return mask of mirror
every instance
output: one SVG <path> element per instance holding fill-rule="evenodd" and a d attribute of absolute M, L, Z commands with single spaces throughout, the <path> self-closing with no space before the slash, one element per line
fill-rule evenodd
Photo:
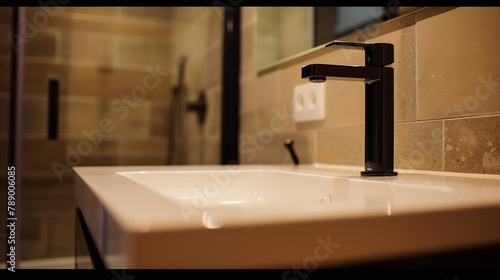
<path fill-rule="evenodd" d="M 301 55 L 317 47 L 352 34 L 365 30 L 381 23 L 413 12 L 423 8 L 421 7 L 382 7 L 260 7 L 256 8 L 255 49 L 255 64 L 258 72 L 268 69 Z"/>

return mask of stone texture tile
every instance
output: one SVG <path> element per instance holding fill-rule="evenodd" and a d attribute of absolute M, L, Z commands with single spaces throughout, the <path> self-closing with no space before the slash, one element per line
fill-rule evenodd
<path fill-rule="evenodd" d="M 65 161 L 61 163 L 67 166 L 107 166 L 116 165 L 118 162 L 118 142 L 115 140 L 108 140 L 107 134 L 98 132 L 95 128 L 87 131 L 89 132 L 81 135 L 81 139 L 77 140 L 66 140 L 65 151 Z"/>
<path fill-rule="evenodd" d="M 0 21 L 1 25 L 10 25 L 12 21 L 12 12 L 13 8 L 11 7 L 1 7 L 0 10 Z"/>
<path fill-rule="evenodd" d="M 117 33 L 112 35 L 104 33 L 79 32 L 71 29 L 71 32 L 67 32 L 63 33 L 62 58 L 68 61 L 76 62 L 80 61 L 87 62 L 93 62 L 103 66 L 104 67 L 110 67 L 116 64 L 114 44 L 114 37 L 117 37 Z"/>
<path fill-rule="evenodd" d="M 200 11 L 199 8 L 191 8 L 189 9 L 182 9 L 182 11 L 193 11 L 198 9 L 197 16 L 193 17 L 188 20 L 180 19 L 178 15 L 175 16 L 175 23 L 176 28 L 171 41 L 176 42 L 174 47 L 172 50 L 172 57 L 175 58 L 185 55 L 191 60 L 196 61 L 197 57 L 201 57 L 205 55 L 205 51 L 215 45 L 220 45 L 222 41 L 222 30 L 221 26 L 222 22 L 213 8 L 202 8 Z"/>
<path fill-rule="evenodd" d="M 48 243 L 47 236 L 47 226 L 45 220 L 39 215 L 35 216 L 31 215 L 24 215 L 22 222 L 20 239 L 23 245 L 22 245 L 20 254 L 27 259 L 32 259 L 39 258 L 48 257 L 47 252 Z"/>
<path fill-rule="evenodd" d="M 143 95 L 139 90 L 146 88 L 146 94 L 144 99 L 153 100 L 168 100 L 170 92 L 170 73 L 165 69 L 156 64 L 147 65 L 140 71 L 112 69 L 103 69 L 91 67 L 86 67 L 55 65 L 33 62 L 26 62 L 25 65 L 24 89 L 26 93 L 38 93 L 47 94 L 48 90 L 48 81 L 53 78 L 58 79 L 61 85 L 60 90 L 60 95 L 74 95 L 103 97 L 113 98 L 124 102 L 127 98 L 133 101 L 138 99 L 141 100 Z M 10 62 L 8 60 L 0 59 L 0 75 L 8 78 Z M 0 92 L 10 92 L 9 87 L 10 83 L 8 79 L 0 79 Z"/>
<path fill-rule="evenodd" d="M 151 134 L 150 130 L 151 116 L 151 103 L 148 101 L 143 101 L 141 102 L 137 102 L 135 107 L 133 106 L 125 105 L 125 103 L 121 104 L 122 110 L 118 114 L 116 110 L 113 110 L 113 103 L 107 103 L 106 108 L 111 108 L 111 110 L 105 109 L 102 113 L 102 118 L 98 119 L 100 123 L 102 120 L 107 119 L 114 125 L 114 130 L 109 133 L 108 134 L 110 138 L 123 137 L 131 139 L 145 139 L 149 138 Z"/>
<path fill-rule="evenodd" d="M 65 150 L 66 144 L 66 140 L 51 140 L 51 141 L 44 139 L 23 139 L 23 153 L 22 157 L 23 165 L 23 170 L 26 172 L 45 172 L 55 179 L 56 175 L 52 166 L 52 162 L 58 162 L 62 164 L 66 164 L 66 159 L 67 151 Z"/>
<path fill-rule="evenodd" d="M 72 256 L 74 247 L 73 243 L 74 237 L 74 210 L 76 206 L 72 185 L 72 180 L 60 182 L 56 180 L 39 179 L 32 177 L 23 179 L 22 206 L 21 212 L 23 216 L 21 230 L 21 241 L 23 245 L 21 248 L 21 253 L 24 259 L 45 258 L 49 257 Z"/>
<path fill-rule="evenodd" d="M 419 119 L 426 119 L 476 115 L 495 112 L 500 112 L 500 95 L 496 93 L 499 91 L 500 69 L 497 63 L 500 59 L 500 54 L 498 50 L 498 30 L 500 26 L 500 8 L 494 7 L 460 7 L 436 16 L 427 18 L 417 23 L 417 40 L 418 107 Z"/>
<path fill-rule="evenodd" d="M 415 30 L 414 15 L 404 21 L 397 21 L 392 24 L 397 25 L 397 30 L 376 37 L 370 40 L 372 42 L 388 42 L 394 44 L 394 62 L 392 66 L 394 69 L 394 116 L 395 122 L 408 121 L 417 119 L 416 66 L 416 39 L 417 41 Z"/>
<path fill-rule="evenodd" d="M 4 264 L 5 263 L 7 255 L 7 250 L 6 252 L 7 246 L 6 247 L 7 241 L 7 236 L 5 232 L 2 232 L 0 238 L 0 262 L 1 260 Z M 7 217 L 6 214 L 2 213 L 5 211 L 2 211 L 1 215 L 0 213 L 0 218 L 5 221 Z M 5 202 L 5 199 L 4 200 Z"/>
<path fill-rule="evenodd" d="M 221 141 L 220 136 L 203 136 L 199 137 L 194 137 L 186 140 L 185 144 L 187 148 L 186 151 L 186 164 L 195 165 L 220 164 L 221 145 Z"/>
<path fill-rule="evenodd" d="M 9 56 L 11 55 L 11 50 L 12 46 L 10 41 L 9 38 L 9 34 L 11 33 L 12 27 L 11 29 L 11 24 L 5 24 L 0 21 L 0 35 L 1 33 L 0 40 L 0 55 Z M 1 7 L 0 10 L 4 10 Z"/>
<path fill-rule="evenodd" d="M 4 136 L 0 137 L 0 168 L 2 168 L 5 170 L 6 170 L 9 162 L 8 159 L 9 143 L 9 139 L 6 137 L 8 136 Z M 0 210 L 0 214 L 2 213 Z"/>
<path fill-rule="evenodd" d="M 56 140 L 34 139 L 25 139 L 23 142 L 23 169 L 28 174 L 42 174 L 47 177 L 56 180 L 64 180 L 72 175 L 71 167 L 82 165 L 113 165 L 117 163 L 117 142 L 104 140 L 97 142 L 97 136 L 88 136 L 91 138 L 87 138 L 83 135 L 81 140 Z M 88 135 L 96 135 L 92 133 Z"/>
<path fill-rule="evenodd" d="M 27 39 L 27 43 L 25 45 L 25 54 L 26 58 L 36 57 L 45 58 L 56 58 L 56 53 L 58 46 L 58 33 L 54 32 L 40 30 L 36 35 L 31 38 Z"/>
<path fill-rule="evenodd" d="M 263 129 L 255 133 L 244 133 L 240 135 L 239 148 L 239 161 L 243 164 L 293 164 L 292 158 L 284 143 L 287 138 L 290 138 L 294 140 L 294 148 L 300 163 L 314 163 L 316 158 L 316 140 L 314 132 L 290 132 L 274 133 L 268 129 Z"/>
<path fill-rule="evenodd" d="M 161 69 L 168 69 L 172 66 L 170 60 L 170 51 L 173 46 L 169 40 L 165 39 L 146 36 L 122 36 L 121 34 L 117 40 L 118 42 L 117 52 L 116 56 L 118 65 L 130 67 L 134 67 L 141 69 L 148 65 L 154 65 L 159 64 Z"/>
<path fill-rule="evenodd" d="M 422 170 L 444 171 L 443 154 L 443 125 L 442 121 L 433 121 L 431 122 L 400 123 L 395 125 L 394 149 L 395 157 L 395 169 Z"/>
<path fill-rule="evenodd" d="M 473 173 L 500 174 L 500 138 L 497 136 L 500 135 L 500 115 L 486 117 L 468 118 L 445 121 L 445 139 L 444 143 L 445 147 L 444 156 L 445 154 L 445 171 Z"/>
<path fill-rule="evenodd" d="M 172 9 L 169 7 L 121 7 L 121 16 L 127 18 L 134 18 L 147 20 L 164 21 L 172 21 Z"/>
<path fill-rule="evenodd" d="M 135 65 L 141 67 L 152 64 L 156 59 L 154 51 L 155 42 L 153 40 L 142 37 L 129 37 L 121 36 L 119 39 L 119 49 L 118 47 L 119 63 L 122 65 Z"/>
<path fill-rule="evenodd" d="M 190 57 L 188 53 L 187 60 L 187 65 L 185 75 L 185 83 L 193 90 L 204 89 L 222 84 L 222 55 L 223 53 L 221 44 L 216 44 L 203 51 L 203 55 Z"/>
<path fill-rule="evenodd" d="M 59 182 L 56 178 L 51 178 L 45 179 L 34 177 L 23 178 L 23 187 L 21 195 L 22 200 L 21 209 L 22 213 L 28 215 L 32 215 L 44 213 L 62 213 L 74 210 L 76 203 L 74 196 L 72 181 L 71 180 Z M 59 203 L 54 203 L 55 200 Z"/>
<path fill-rule="evenodd" d="M 47 138 L 48 134 L 48 104 L 47 95 L 36 94 L 36 95 L 25 95 L 23 105 L 23 129 L 24 135 L 28 137 L 32 137 Z M 64 117 L 59 116 L 60 119 Z"/>
<path fill-rule="evenodd" d="M 75 252 L 74 250 L 75 244 L 75 220 L 74 207 L 73 210 L 62 213 L 53 214 L 48 217 L 48 236 L 47 234 L 48 244 L 47 257 L 53 257 L 74 256 Z"/>
<path fill-rule="evenodd" d="M 168 143 L 166 139 L 149 139 L 147 140 L 124 140 L 120 141 L 118 154 L 119 160 L 119 164 L 128 165 L 163 165 L 167 163 L 167 158 L 166 160 Z"/>
<path fill-rule="evenodd" d="M 38 259 L 55 257 L 74 256 L 74 225 L 75 221 L 74 214 L 74 209 L 65 213 L 33 215 L 23 218 L 23 223 L 21 227 L 21 241 L 23 245 L 20 252 L 24 259 Z"/>
<path fill-rule="evenodd" d="M 72 10 L 66 10 L 70 7 L 58 7 L 51 10 L 51 14 L 44 12 L 43 8 L 37 7 L 30 7 L 26 13 L 26 18 L 32 21 L 34 16 L 38 12 L 42 12 L 50 16 L 43 26 L 44 27 L 57 28 L 63 30 L 82 30 L 100 32 L 111 34 L 121 34 L 145 36 L 162 36 L 166 38 L 171 37 L 172 28 L 170 23 L 158 20 L 147 21 L 127 20 L 134 18 L 123 16 L 118 18 L 111 15 L 113 10 L 118 8 L 112 8 L 102 9 L 102 7 L 97 8 L 83 7 L 71 7 L 79 10 L 78 14 L 70 12 Z"/>
<path fill-rule="evenodd" d="M 9 130 L 9 111 L 10 113 L 9 106 L 10 98 L 8 93 L 0 93 L 0 134 L 4 134 L 6 137 Z"/>
<path fill-rule="evenodd" d="M 100 122 L 103 118 L 105 112 L 110 111 L 110 108 L 105 105 L 102 101 L 96 98 L 78 98 L 70 97 L 61 102 L 60 101 L 59 115 L 60 113 L 59 124 L 59 132 L 62 137 L 68 137 L 70 136 L 79 138 L 83 138 L 82 131 L 91 131 L 95 129 L 100 130 Z"/>
<path fill-rule="evenodd" d="M 157 104 L 153 103 L 150 109 L 150 132 L 152 137 L 168 137 L 170 131 L 171 109 L 170 105 L 164 104 L 166 103 L 161 103 Z"/>
<path fill-rule="evenodd" d="M 316 155 L 318 163 L 335 164 L 345 165 L 364 166 L 364 126 L 354 126 L 350 127 L 345 127 L 333 128 L 326 130 L 317 131 L 317 144 Z"/>
<path fill-rule="evenodd" d="M 130 99 L 126 101 L 107 99 L 102 100 L 95 98 L 82 98 L 73 97 L 66 98 L 65 102 L 61 102 L 60 115 L 60 132 L 62 137 L 73 137 L 82 138 L 84 134 L 96 130 L 100 131 L 108 139 L 119 137 L 142 138 L 146 138 L 150 136 L 150 131 L 151 103 L 148 101 L 133 101 Z"/>
<path fill-rule="evenodd" d="M 116 17 L 120 10 L 120 8 L 118 7 L 64 7 L 64 11 L 68 13 L 76 13 L 86 15 L 94 15 L 112 17 Z"/>
<path fill-rule="evenodd" d="M 203 160 L 202 163 L 205 164 L 211 164 L 216 165 L 221 164 L 221 151 L 222 147 L 221 140 L 221 135 L 207 135 L 205 138 L 206 143 L 204 146 Z"/>
<path fill-rule="evenodd" d="M 144 65 L 143 70 L 139 71 L 112 69 L 107 69 L 84 67 L 70 67 L 66 68 L 67 74 L 65 82 L 66 87 L 63 94 L 94 96 L 114 98 L 121 100 L 128 99 L 151 99 L 155 100 L 160 99 L 166 100 L 170 87 L 170 73 L 158 64 Z M 146 89 L 146 95 L 140 92 Z M 133 94 L 140 97 L 133 98 Z"/>

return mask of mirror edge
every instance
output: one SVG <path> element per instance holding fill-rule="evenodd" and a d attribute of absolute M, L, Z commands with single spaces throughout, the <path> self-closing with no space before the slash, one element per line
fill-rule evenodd
<path fill-rule="evenodd" d="M 382 35 L 414 24 L 419 20 L 433 16 L 450 10 L 457 7 L 429 7 L 403 7 L 408 8 L 404 13 L 397 17 L 380 23 L 376 25 L 338 38 L 333 40 L 353 40 L 363 33 L 368 33 L 377 28 L 381 30 L 377 35 Z M 262 67 L 256 69 L 257 75 L 261 75 L 290 64 L 295 63 L 307 58 L 310 54 L 315 54 L 331 42 L 326 43 L 306 50 L 285 58 L 281 59 Z M 422 17 L 416 18 L 416 14 L 423 14 Z M 365 39 L 360 41 L 366 41 Z"/>

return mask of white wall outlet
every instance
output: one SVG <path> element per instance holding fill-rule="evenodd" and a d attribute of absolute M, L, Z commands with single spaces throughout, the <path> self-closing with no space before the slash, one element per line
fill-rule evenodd
<path fill-rule="evenodd" d="M 325 118 L 325 83 L 315 83 L 309 82 L 307 83 L 301 84 L 294 87 L 293 101 L 294 115 L 294 122 L 303 122 L 308 121 L 321 120 Z"/>

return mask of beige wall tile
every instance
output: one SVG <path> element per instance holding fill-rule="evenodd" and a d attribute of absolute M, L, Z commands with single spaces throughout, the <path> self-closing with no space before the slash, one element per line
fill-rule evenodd
<path fill-rule="evenodd" d="M 150 65 L 155 62 L 156 58 L 154 51 L 155 42 L 149 38 L 149 40 L 143 37 L 120 37 L 119 40 L 118 54 L 119 54 L 118 60 L 121 65 L 134 65 L 139 67 L 143 67 L 146 65 Z"/>
<path fill-rule="evenodd" d="M 431 122 L 420 122 L 396 124 L 395 129 L 394 152 L 395 156 L 394 165 L 395 169 L 422 170 L 444 171 L 443 154 L 443 125 L 442 121 L 433 121 Z"/>
<path fill-rule="evenodd" d="M 202 136 L 190 138 L 185 141 L 186 148 L 186 152 L 187 164 L 194 165 L 221 164 L 221 141 L 220 136 Z"/>
<path fill-rule="evenodd" d="M 444 143 L 445 167 L 445 171 L 458 172 L 500 174 L 500 140 L 498 136 L 500 132 L 500 116 L 485 116 L 487 117 L 468 118 L 453 120 L 445 120 L 445 139 Z"/>
<path fill-rule="evenodd" d="M 11 50 L 12 46 L 10 41 L 9 38 L 9 34 L 11 33 L 12 29 L 11 24 L 4 24 L 0 22 L 0 55 L 10 56 L 11 54 Z M 1 7 L 0 10 L 2 10 Z"/>
<path fill-rule="evenodd" d="M 40 95 L 30 95 L 23 98 L 23 132 L 24 136 L 29 137 L 35 137 L 46 138 L 48 135 L 48 104 L 47 95 Z"/>
<path fill-rule="evenodd" d="M 27 39 L 25 46 L 25 57 L 28 58 L 32 57 L 51 58 L 56 58 L 58 49 L 60 43 L 58 39 L 58 34 L 55 32 L 45 31 L 41 29 L 36 35 L 31 38 Z"/>
<path fill-rule="evenodd" d="M 23 187 L 21 195 L 23 203 L 21 204 L 23 215 L 32 216 L 42 215 L 52 213 L 66 213 L 69 211 L 73 211 L 76 206 L 76 202 L 72 187 L 72 182 L 71 180 L 60 182 L 56 179 L 45 179 L 23 178 Z"/>
<path fill-rule="evenodd" d="M 71 165 L 76 166 L 104 166 L 115 165 L 117 164 L 118 144 L 116 140 L 110 140 L 105 133 L 101 139 L 100 134 L 94 129 L 90 130 L 86 135 L 82 134 L 81 139 L 75 140 L 67 140 L 65 147 L 65 162 L 60 162 L 69 166 Z"/>
<path fill-rule="evenodd" d="M 0 135 L 4 135 L 7 137 L 9 129 L 9 117 L 10 111 L 9 106 L 10 102 L 10 98 L 8 93 L 0 93 Z"/>
<path fill-rule="evenodd" d="M 54 140 L 50 141 L 43 139 L 25 139 L 23 142 L 23 154 L 22 156 L 23 168 L 26 172 L 33 171 L 44 171 L 56 178 L 56 175 L 51 164 L 55 161 L 66 165 L 66 159 L 67 151 L 65 150 L 66 142 L 65 140 Z"/>
<path fill-rule="evenodd" d="M 120 10 L 120 8 L 116 7 L 64 7 L 64 11 L 68 13 L 75 13 L 89 15 L 95 15 L 111 17 L 116 17 Z"/>
<path fill-rule="evenodd" d="M 1 7 L 0 10 L 0 23 L 5 24 L 10 24 L 12 21 L 12 12 L 13 8 L 11 7 Z"/>
<path fill-rule="evenodd" d="M 63 33 L 62 38 L 63 42 L 62 47 L 62 58 L 74 62 L 93 62 L 102 67 L 111 67 L 117 63 L 115 56 L 116 51 L 113 40 L 118 36 L 115 34 L 111 34 L 92 32 L 79 32 L 71 31 L 73 32 Z"/>
<path fill-rule="evenodd" d="M 120 100 L 125 100 L 127 95 L 131 100 L 142 100 L 142 95 L 140 92 L 141 88 L 147 88 L 144 99 L 151 100 L 165 100 L 168 96 L 170 85 L 170 73 L 165 69 L 156 64 L 144 66 L 143 71 L 120 70 L 116 69 L 110 70 L 104 70 L 96 68 L 82 67 L 72 67 L 66 70 L 67 72 L 65 87 L 62 94 L 116 98 Z M 137 98 L 133 98 L 132 93 L 137 86 Z"/>
<path fill-rule="evenodd" d="M 129 18 L 134 17 L 144 19 L 162 21 L 168 21 L 172 20 L 172 12 L 170 7 L 121 7 L 121 13 L 123 17 Z"/>
<path fill-rule="evenodd" d="M 417 23 L 417 48 L 419 115 L 419 119 L 426 119 L 473 115 L 495 112 L 500 112 L 500 95 L 491 93 L 498 90 L 498 81 L 500 81 L 500 69 L 497 62 L 500 60 L 498 32 L 500 25 L 500 8 L 494 7 L 461 7 L 437 16 L 427 18 Z"/>
<path fill-rule="evenodd" d="M 166 139 L 150 139 L 146 140 L 124 140 L 120 141 L 118 156 L 119 154 L 119 165 L 165 165 L 167 162 L 167 149 L 168 143 Z"/>
<path fill-rule="evenodd" d="M 241 81 L 240 96 L 240 132 L 256 132 L 263 128 L 268 128 L 272 126 L 281 132 L 284 128 L 282 125 L 293 121 L 293 117 L 291 108 L 286 108 L 286 106 L 279 104 L 278 100 L 279 82 L 279 77 L 277 73 L 272 73 L 261 76 L 259 80 Z M 284 112 L 286 113 L 284 118 L 278 116 L 277 112 Z"/>
<path fill-rule="evenodd" d="M 240 39 L 240 80 L 247 80 L 256 76 L 257 74 L 257 68 L 259 64 L 256 63 L 256 57 L 254 43 L 254 25 L 246 25 L 241 27 L 240 34 L 241 38 Z M 246 8 L 242 9 L 246 11 Z"/>
<path fill-rule="evenodd" d="M 392 66 L 394 69 L 394 116 L 395 122 L 412 121 L 417 119 L 417 115 L 416 68 L 416 56 L 417 58 L 416 46 L 415 25 L 405 26 L 412 23 L 411 19 L 407 22 L 401 23 L 401 28 L 374 38 L 372 42 L 388 42 L 394 44 L 394 54 L 395 58 Z"/>
<path fill-rule="evenodd" d="M 42 258 L 47 256 L 47 241 L 46 234 L 47 228 L 45 223 L 46 219 L 39 217 L 31 217 L 23 217 L 23 224 L 25 223 L 29 225 L 25 227 L 21 227 L 21 234 L 20 238 L 23 244 L 20 254 L 24 256 L 27 259 L 31 259 Z"/>
<path fill-rule="evenodd" d="M 220 134 L 216 135 L 209 135 L 205 136 L 204 140 L 205 140 L 203 156 L 202 164 L 212 164 L 214 165 L 221 164 L 221 138 Z"/>
<path fill-rule="evenodd" d="M 243 164 L 293 164 L 292 158 L 284 143 L 286 139 L 291 138 L 294 142 L 293 147 L 300 163 L 306 164 L 315 162 L 316 142 L 315 133 L 311 132 L 296 132 L 274 133 L 270 130 L 266 129 L 262 129 L 261 131 L 254 133 L 244 133 L 240 134 L 239 147 L 239 162 Z"/>
<path fill-rule="evenodd" d="M 90 98 L 75 100 L 75 98 L 68 98 L 60 103 L 60 108 L 59 113 L 61 117 L 59 119 L 59 131 L 62 137 L 75 137 L 82 138 L 82 131 L 91 131 L 95 129 L 99 129 L 99 124 L 104 116 L 103 112 L 109 110 L 100 100 L 94 98 Z"/>
<path fill-rule="evenodd" d="M 67 72 L 64 66 L 52 65 L 41 63 L 35 63 L 25 62 L 24 67 L 24 92 L 29 93 L 42 93 L 47 94 L 48 90 L 48 82 L 50 78 L 57 78 L 64 82 Z M 10 77 L 10 60 L 6 59 L 0 59 L 0 75 L 3 77 Z M 0 92 L 10 92 L 10 78 L 8 79 L 0 79 Z M 63 94 L 62 90 L 61 94 Z"/>
<path fill-rule="evenodd" d="M 30 174 L 41 174 L 55 180 L 64 179 L 72 173 L 69 169 L 73 166 L 94 165 L 112 165 L 116 164 L 116 154 L 117 152 L 116 143 L 105 139 L 98 141 L 97 134 L 87 134 L 92 136 L 82 136 L 82 139 L 76 140 L 56 140 L 34 139 L 25 139 L 23 149 L 23 167 L 25 171 Z"/>
<path fill-rule="evenodd" d="M 172 29 L 171 24 L 163 21 L 155 20 L 149 21 L 139 20 L 134 20 L 133 18 L 120 16 L 116 17 L 111 15 L 113 10 L 120 9 L 119 7 L 105 9 L 99 8 L 71 7 L 79 10 L 78 14 L 74 13 L 67 7 L 60 7 L 54 8 L 48 12 L 39 7 L 30 7 L 26 12 L 26 19 L 33 23 L 38 30 L 45 28 L 56 28 L 62 30 L 72 30 L 102 32 L 112 34 L 121 34 L 145 36 L 165 36 L 167 39 L 171 34 Z M 34 18 L 36 13 L 47 15 L 44 20 L 37 24 Z"/>
<path fill-rule="evenodd" d="M 317 162 L 323 163 L 360 166 L 364 166 L 364 126 L 354 126 L 350 127 L 345 127 L 333 128 L 326 130 L 317 131 L 317 145 L 316 152 Z"/>
<path fill-rule="evenodd" d="M 47 220 L 48 236 L 48 248 L 47 253 L 49 257 L 57 257 L 70 256 L 75 254 L 74 250 L 75 244 L 74 240 L 75 232 L 75 226 L 67 226 L 75 223 L 75 218 L 74 209 L 73 207 L 73 211 L 68 211 L 67 213 L 63 213 L 53 214 L 49 216 Z"/>
<path fill-rule="evenodd" d="M 158 104 L 152 103 L 151 105 L 150 128 L 150 132 L 152 137 L 168 137 L 169 133 L 171 116 L 170 111 L 171 109 L 169 105 L 163 103 Z"/>
<path fill-rule="evenodd" d="M 115 125 L 115 129 L 110 133 L 110 137 L 123 137 L 129 139 L 148 139 L 151 135 L 150 128 L 151 106 L 149 101 L 141 101 L 143 102 L 138 102 L 136 107 L 123 104 L 122 108 L 126 108 L 128 109 L 117 113 L 112 109 L 103 112 L 104 114 L 100 121 L 104 118 L 108 118 Z M 112 105 L 108 103 L 107 108 L 112 108 Z"/>

